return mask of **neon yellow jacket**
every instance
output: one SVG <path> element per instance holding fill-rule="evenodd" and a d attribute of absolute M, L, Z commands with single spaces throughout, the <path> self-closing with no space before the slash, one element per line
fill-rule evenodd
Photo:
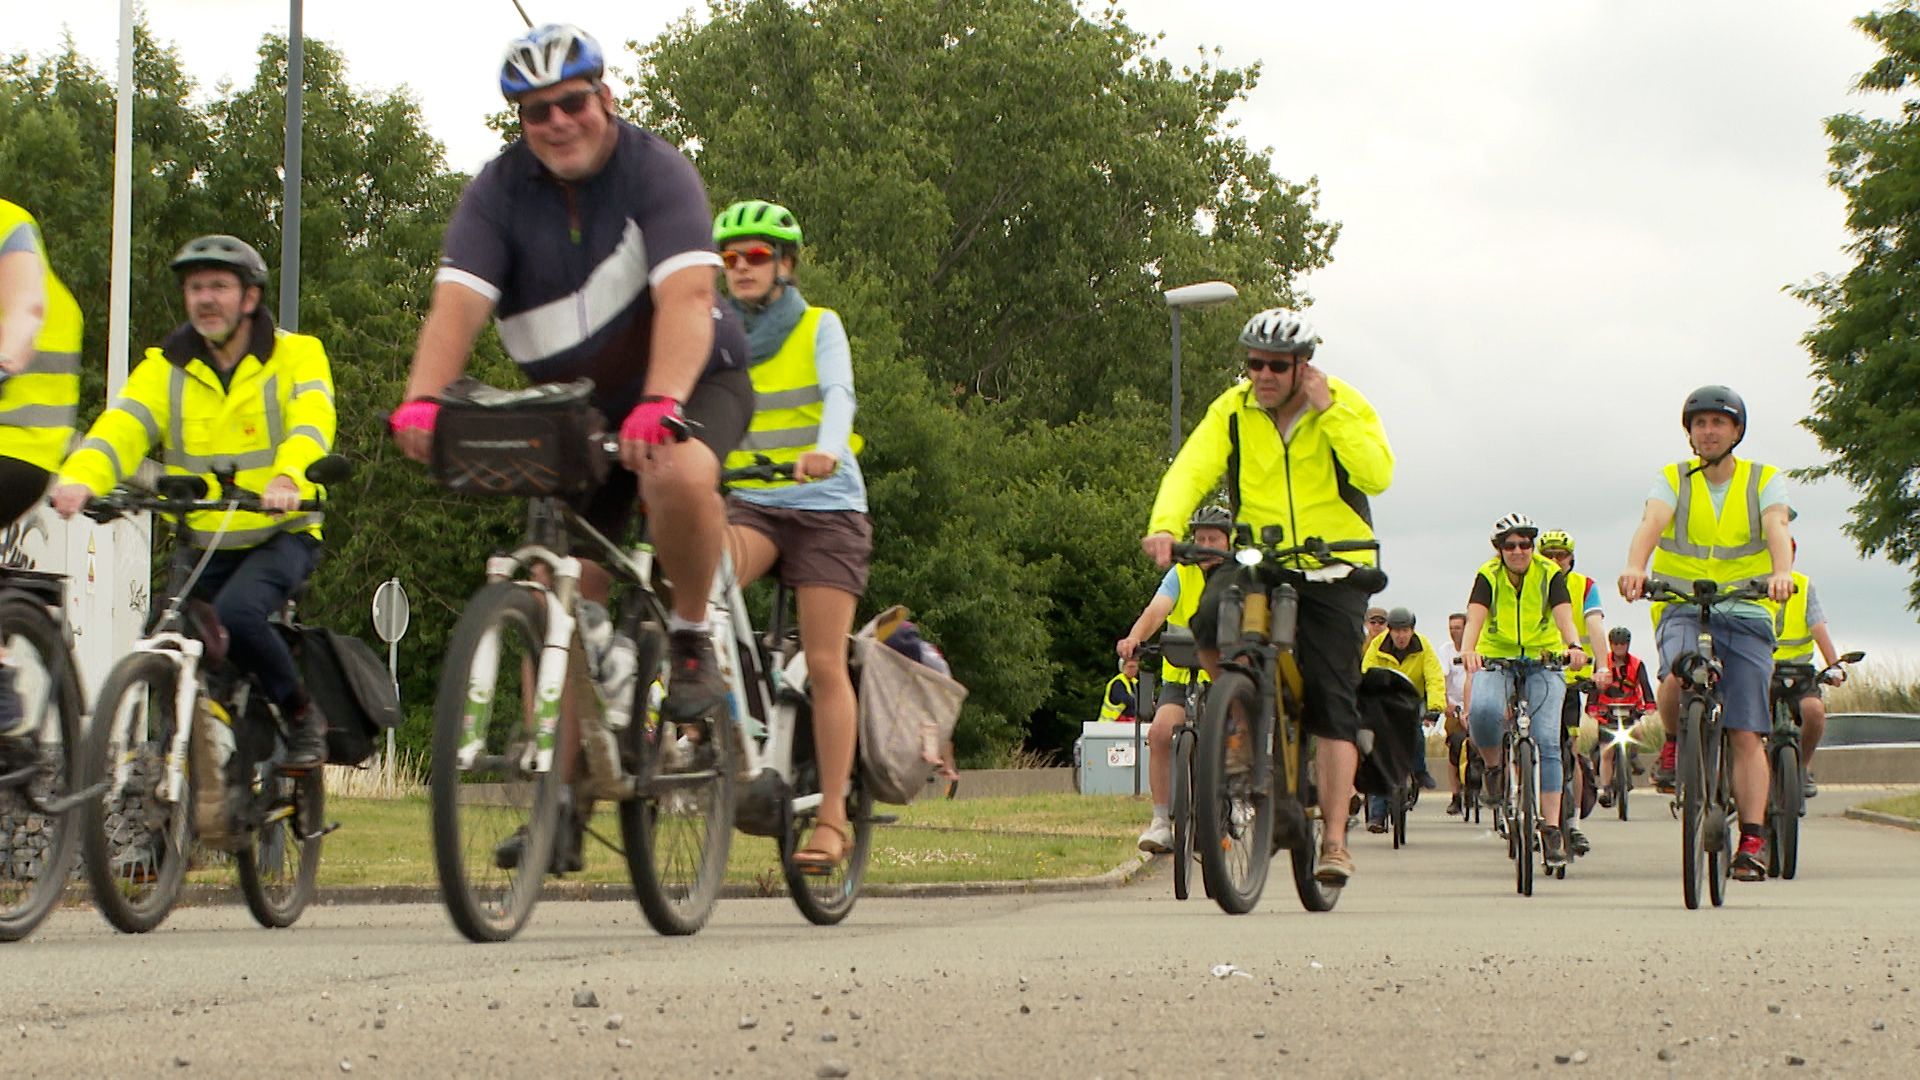
<path fill-rule="evenodd" d="M 51 472 L 58 468 L 71 440 L 77 412 L 83 323 L 80 309 L 71 293 L 55 274 L 34 218 L 23 208 L 0 199 L 0 249 L 12 242 L 30 242 L 39 253 L 44 272 L 45 312 L 33 342 L 34 353 L 25 369 L 0 385 L 0 456 L 15 458 Z"/>
<path fill-rule="evenodd" d="M 223 458 L 237 464 L 236 485 L 259 493 L 278 475 L 294 479 L 304 500 L 316 497 L 318 489 L 303 477 L 306 467 L 331 450 L 335 434 L 334 392 L 328 359 L 318 338 L 278 330 L 264 311 L 258 311 L 250 327 L 249 352 L 233 370 L 230 386 L 224 388 L 211 362 L 200 358 L 211 350 L 190 324 L 181 326 L 134 368 L 120 397 L 95 422 L 82 443 L 62 466 L 60 483 L 80 483 L 101 495 L 133 471 L 152 447 L 163 447 L 167 474 L 210 476 Z M 257 546 L 283 530 L 320 536 L 320 513 L 266 514 L 236 511 L 220 536 L 227 511 L 203 511 L 189 514 L 184 537 L 192 546 L 242 549 Z"/>
<path fill-rule="evenodd" d="M 1375 638 L 1367 647 L 1361 665 L 1363 671 L 1375 668 L 1388 668 L 1403 674 L 1420 690 L 1429 710 L 1445 714 L 1447 704 L 1444 673 L 1431 641 L 1415 631 L 1408 654 L 1402 659 L 1383 649 L 1391 640 L 1390 630 Z"/>

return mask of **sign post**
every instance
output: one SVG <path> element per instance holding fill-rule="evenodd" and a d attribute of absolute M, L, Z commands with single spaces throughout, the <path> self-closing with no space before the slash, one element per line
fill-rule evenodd
<path fill-rule="evenodd" d="M 377 588 L 372 601 L 372 618 L 376 632 L 388 646 L 389 669 L 397 700 L 400 694 L 397 672 L 397 645 L 410 626 L 410 601 L 398 578 L 390 578 Z M 395 750 L 395 731 L 390 728 L 386 733 L 385 760 L 386 785 L 389 796 L 396 791 Z"/>

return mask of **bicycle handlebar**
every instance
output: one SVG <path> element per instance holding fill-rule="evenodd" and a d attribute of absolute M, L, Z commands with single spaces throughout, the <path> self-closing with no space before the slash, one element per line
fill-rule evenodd
<path fill-rule="evenodd" d="M 1669 582 L 1654 578 L 1649 578 L 1644 589 L 1643 598 L 1652 601 L 1675 603 L 1707 608 L 1720 604 L 1748 600 L 1764 600 L 1770 596 L 1766 578 L 1757 578 L 1728 586 L 1704 579 L 1695 581 L 1691 592 L 1682 591 Z"/>
<path fill-rule="evenodd" d="M 1482 657 L 1481 666 L 1483 670 L 1508 670 L 1529 664 L 1553 671 L 1564 670 L 1568 665 L 1568 653 L 1542 653 L 1533 657 L 1508 657 L 1496 658 Z"/>
<path fill-rule="evenodd" d="M 724 470 L 721 475 L 722 486 L 738 481 L 747 480 L 772 481 L 780 479 L 791 480 L 795 479 L 795 467 L 797 462 L 774 463 L 763 455 L 756 455 L 755 464 Z"/>
<path fill-rule="evenodd" d="M 132 512 L 147 511 L 171 515 L 180 515 L 202 511 L 219 511 L 231 509 L 264 513 L 286 513 L 323 511 L 325 499 L 301 500 L 293 510 L 269 510 L 262 505 L 258 494 L 236 488 L 236 494 L 224 499 L 182 498 L 178 496 L 123 488 L 89 500 L 82 512 L 96 522 L 107 523 Z"/>

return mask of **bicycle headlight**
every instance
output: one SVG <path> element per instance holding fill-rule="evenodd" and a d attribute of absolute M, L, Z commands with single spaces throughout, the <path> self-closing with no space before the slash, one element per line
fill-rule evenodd
<path fill-rule="evenodd" d="M 1234 558 L 1239 565 L 1246 567 L 1258 566 L 1263 560 L 1263 554 L 1259 549 L 1251 548 L 1243 548 L 1236 552 Z"/>

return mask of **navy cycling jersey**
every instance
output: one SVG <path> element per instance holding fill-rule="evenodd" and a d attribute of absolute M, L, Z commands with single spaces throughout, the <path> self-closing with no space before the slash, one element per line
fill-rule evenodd
<path fill-rule="evenodd" d="M 616 120 L 617 144 L 606 165 L 595 176 L 576 182 L 563 182 L 548 172 L 522 139 L 485 167 L 467 187 L 445 233 L 443 258 L 436 279 L 467 286 L 494 301 L 499 335 L 508 352 L 535 383 L 592 377 L 603 406 L 627 406 L 638 396 L 646 371 L 653 317 L 651 286 L 687 267 L 719 267 L 707 197 L 697 170 L 677 149 L 653 133 Z M 715 308 L 715 345 L 706 371 L 744 367 L 748 352 L 738 317 L 724 303 Z"/>

